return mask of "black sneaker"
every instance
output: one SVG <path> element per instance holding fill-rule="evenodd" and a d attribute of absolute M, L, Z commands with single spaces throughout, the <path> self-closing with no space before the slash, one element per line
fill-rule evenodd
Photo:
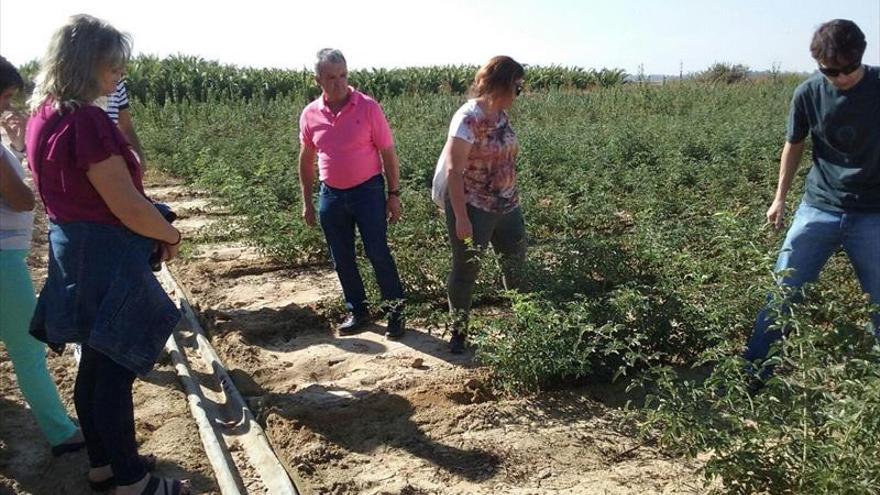
<path fill-rule="evenodd" d="M 370 322 L 370 317 L 368 312 L 353 312 L 348 314 L 344 322 L 337 327 L 337 330 L 340 335 L 350 335 L 358 333 L 366 327 Z"/>
<path fill-rule="evenodd" d="M 453 354 L 461 354 L 465 351 L 465 347 L 466 337 L 464 333 L 453 331 L 451 337 L 449 344 L 449 351 Z"/>
<path fill-rule="evenodd" d="M 385 336 L 388 339 L 397 340 L 403 337 L 405 330 L 405 319 L 399 314 L 391 314 L 389 317 L 386 329 Z"/>

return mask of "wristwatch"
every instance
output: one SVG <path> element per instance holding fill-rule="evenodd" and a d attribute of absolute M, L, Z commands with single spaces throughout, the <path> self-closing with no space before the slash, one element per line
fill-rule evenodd
<path fill-rule="evenodd" d="M 398 190 L 390 190 L 386 192 L 388 196 L 400 196 L 400 191 Z"/>

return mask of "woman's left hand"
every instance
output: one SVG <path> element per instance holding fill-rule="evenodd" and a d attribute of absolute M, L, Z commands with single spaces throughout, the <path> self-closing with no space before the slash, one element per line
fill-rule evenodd
<path fill-rule="evenodd" d="M 179 253 L 180 244 L 176 244 L 172 245 L 171 244 L 161 243 L 162 255 L 162 261 L 169 261 L 177 257 Z"/>
<path fill-rule="evenodd" d="M 399 196 L 395 195 L 390 195 L 386 202 L 386 211 L 388 218 L 389 222 L 393 224 L 399 220 L 401 216 L 401 202 Z"/>

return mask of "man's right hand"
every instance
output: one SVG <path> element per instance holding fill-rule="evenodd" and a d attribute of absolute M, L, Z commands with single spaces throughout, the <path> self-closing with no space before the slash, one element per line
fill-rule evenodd
<path fill-rule="evenodd" d="M 315 210 L 313 205 L 309 203 L 306 203 L 303 208 L 302 217 L 304 221 L 308 226 L 313 227 L 317 225 Z"/>
<path fill-rule="evenodd" d="M 462 240 L 462 241 L 472 237 L 473 235 L 472 225 L 469 219 L 466 215 L 462 215 L 458 218 L 456 218 L 456 232 L 458 239 Z"/>
<path fill-rule="evenodd" d="M 773 201 L 766 214 L 768 223 L 775 229 L 778 230 L 782 229 L 784 225 L 785 209 L 785 200 L 780 200 L 778 199 Z"/>

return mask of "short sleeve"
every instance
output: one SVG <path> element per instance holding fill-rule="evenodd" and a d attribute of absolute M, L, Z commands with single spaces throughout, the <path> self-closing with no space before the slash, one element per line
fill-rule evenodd
<path fill-rule="evenodd" d="M 302 147 L 315 150 L 316 146 L 314 145 L 312 132 L 308 124 L 308 118 L 307 116 L 309 109 L 308 105 L 301 114 L 299 121 L 299 140 Z"/>
<path fill-rule="evenodd" d="M 73 163 L 77 168 L 87 171 L 91 165 L 101 162 L 113 155 L 123 155 L 123 147 L 117 135 L 116 127 L 106 113 L 98 107 L 90 105 L 77 109 L 73 117 L 74 159 Z"/>
<path fill-rule="evenodd" d="M 450 137 L 457 137 L 469 143 L 473 144 L 475 140 L 475 136 L 473 130 L 473 124 L 475 120 L 475 116 L 464 107 L 461 107 L 454 115 L 450 124 L 448 135 Z"/>
<path fill-rule="evenodd" d="M 786 141 L 790 143 L 799 143 L 805 140 L 809 133 L 810 127 L 806 109 L 806 94 L 805 87 L 800 87 L 796 90 L 792 99 L 786 129 Z"/>
<path fill-rule="evenodd" d="M 390 126 L 387 121 L 386 117 L 380 105 L 375 102 L 371 102 L 371 109 L 370 113 L 371 125 L 371 133 L 374 144 L 378 150 L 386 150 L 394 145 L 393 135 Z"/>
<path fill-rule="evenodd" d="M 129 99 L 127 89 L 124 82 L 120 81 L 117 86 L 115 93 L 115 98 L 118 110 L 124 110 L 130 107 Z"/>

